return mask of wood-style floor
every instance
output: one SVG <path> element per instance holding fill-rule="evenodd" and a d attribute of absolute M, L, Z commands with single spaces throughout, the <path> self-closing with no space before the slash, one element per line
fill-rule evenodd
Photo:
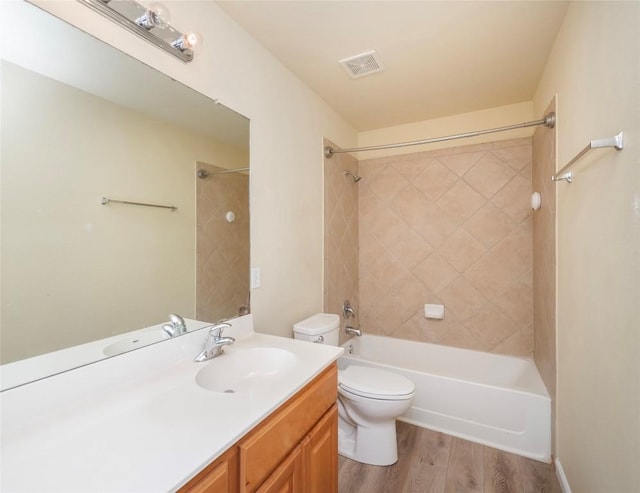
<path fill-rule="evenodd" d="M 444 434 L 404 423 L 398 421 L 397 425 L 399 461 L 395 464 L 387 467 L 365 465 L 339 456 L 339 493 L 511 493 L 561 493 L 560 488 L 552 466 Z"/>

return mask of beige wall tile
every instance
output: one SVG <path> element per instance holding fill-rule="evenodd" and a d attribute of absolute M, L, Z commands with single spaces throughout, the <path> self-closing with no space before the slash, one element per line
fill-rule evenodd
<path fill-rule="evenodd" d="M 447 191 L 438 202 L 439 207 L 444 210 L 453 217 L 455 221 L 459 224 L 475 213 L 485 202 L 481 195 L 463 180 L 459 180 L 456 184 Z"/>
<path fill-rule="evenodd" d="M 499 256 L 492 252 L 484 256 L 474 265 L 465 271 L 464 276 L 474 287 L 490 299 L 492 299 L 499 295 L 509 284 L 515 276 L 510 271 L 507 265 L 503 262 Z"/>
<path fill-rule="evenodd" d="M 456 174 L 451 171 L 437 160 L 433 159 L 426 162 L 422 167 L 422 171 L 413 177 L 412 184 L 430 200 L 435 201 L 441 197 L 452 186 L 457 182 L 458 178 Z"/>
<path fill-rule="evenodd" d="M 486 152 L 464 176 L 464 180 L 483 195 L 486 198 L 490 198 L 507 183 L 515 175 L 515 171 L 508 166 L 499 158 L 491 152 Z"/>
<path fill-rule="evenodd" d="M 512 320 L 521 327 L 530 323 L 533 319 L 533 285 L 532 272 L 528 271 L 525 275 L 518 279 L 508 286 L 499 296 L 494 299 L 495 304 Z"/>
<path fill-rule="evenodd" d="M 381 202 L 386 203 L 390 202 L 393 198 L 409 184 L 408 180 L 392 167 L 388 166 L 383 169 L 371 178 L 370 187 L 372 192 L 375 193 Z"/>
<path fill-rule="evenodd" d="M 533 343 L 533 324 L 530 324 L 514 334 L 493 349 L 492 352 L 517 356 L 531 356 L 531 347 Z"/>
<path fill-rule="evenodd" d="M 423 238 L 410 228 L 406 228 L 402 233 L 395 237 L 393 243 L 389 246 L 389 250 L 406 268 L 411 269 L 421 262 L 432 253 L 433 249 Z"/>
<path fill-rule="evenodd" d="M 486 202 L 463 226 L 465 230 L 471 234 L 486 247 L 491 247 L 506 236 L 515 226 L 516 222 L 491 202 Z"/>
<path fill-rule="evenodd" d="M 473 313 L 478 311 L 489 303 L 486 297 L 471 284 L 464 276 L 460 276 L 450 284 L 445 289 L 441 291 L 440 295 L 445 305 L 447 312 L 447 316 L 449 316 L 449 312 L 453 313 L 461 320 L 467 319 Z"/>
<path fill-rule="evenodd" d="M 528 355 L 532 353 L 533 299 L 531 229 L 528 206 L 532 186 L 527 174 L 531 168 L 531 138 L 403 155 L 400 159 L 390 157 L 360 162 L 361 181 L 359 199 L 359 290 L 364 332 L 480 350 Z M 445 320 L 428 320 L 424 318 L 424 303 L 444 303 L 446 310 Z"/>
<path fill-rule="evenodd" d="M 478 340 L 485 341 L 493 348 L 514 334 L 518 332 L 518 327 L 512 320 L 507 317 L 495 306 L 491 304 L 488 304 L 479 310 L 473 313 L 466 319 L 462 321 L 463 326 L 469 330 Z"/>
<path fill-rule="evenodd" d="M 478 160 L 484 156 L 485 152 L 467 152 L 463 153 L 439 156 L 438 160 L 459 176 L 463 176 Z"/>
<path fill-rule="evenodd" d="M 415 227 L 419 225 L 423 222 L 425 212 L 431 205 L 430 201 L 414 186 L 408 186 L 400 193 L 395 198 L 391 207 L 395 213 L 411 226 Z M 370 197 L 361 197 L 361 208 L 365 211 L 371 210 L 371 205 L 367 203 Z"/>
<path fill-rule="evenodd" d="M 436 248 L 452 234 L 456 231 L 459 221 L 450 210 L 442 207 L 437 204 L 428 202 L 423 209 L 418 221 L 412 225 L 418 234 L 420 234 L 432 247 Z"/>
<path fill-rule="evenodd" d="M 458 272 L 442 257 L 435 252 L 418 265 L 413 271 L 416 277 L 427 289 L 436 294 L 448 286 L 452 281 L 458 277 Z"/>
<path fill-rule="evenodd" d="M 527 272 L 531 270 L 532 266 L 531 219 L 529 218 L 520 224 L 500 242 L 491 249 L 491 255 L 499 261 L 509 273 L 512 279 L 518 278 Z"/>
<path fill-rule="evenodd" d="M 438 253 L 454 267 L 459 272 L 463 272 L 487 252 L 486 248 L 463 229 L 459 228 L 456 232 L 449 237 L 439 248 Z"/>
<path fill-rule="evenodd" d="M 508 184 L 504 186 L 501 190 L 494 195 L 491 201 L 505 213 L 513 219 L 519 221 L 531 214 L 530 199 L 532 187 L 530 180 L 520 174 L 518 174 L 511 179 Z"/>
<path fill-rule="evenodd" d="M 527 166 L 530 166 L 532 162 L 532 156 L 531 143 L 527 143 L 526 145 L 496 149 L 492 150 L 493 154 L 500 158 L 505 163 L 517 172 Z"/>
<path fill-rule="evenodd" d="M 432 160 L 428 159 L 421 159 L 417 158 L 415 159 L 400 161 L 392 164 L 393 168 L 410 182 L 412 182 L 419 174 L 423 172 L 426 164 Z"/>

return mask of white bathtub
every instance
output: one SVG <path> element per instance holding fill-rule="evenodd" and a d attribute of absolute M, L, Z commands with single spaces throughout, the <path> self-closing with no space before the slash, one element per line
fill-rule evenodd
<path fill-rule="evenodd" d="M 338 360 L 339 369 L 343 369 L 353 364 L 382 368 L 404 375 L 416 384 L 416 396 L 412 408 L 398 419 L 412 424 L 435 430 L 544 462 L 551 461 L 551 403 L 548 393 L 532 359 L 508 356 L 365 334 L 361 337 L 355 337 L 343 345 L 346 354 Z"/>

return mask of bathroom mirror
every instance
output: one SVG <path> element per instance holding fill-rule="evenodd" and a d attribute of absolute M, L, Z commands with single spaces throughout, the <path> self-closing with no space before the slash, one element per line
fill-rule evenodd
<path fill-rule="evenodd" d="M 213 323 L 249 312 L 249 120 L 237 113 L 28 3 L 6 1 L 2 7 L 1 155 L 1 361 L 4 365 L 167 322 L 169 313 Z M 197 172 L 205 167 L 207 174 L 199 179 Z M 243 172 L 219 173 L 240 167 Z M 133 205 L 118 201 L 153 205 Z"/>

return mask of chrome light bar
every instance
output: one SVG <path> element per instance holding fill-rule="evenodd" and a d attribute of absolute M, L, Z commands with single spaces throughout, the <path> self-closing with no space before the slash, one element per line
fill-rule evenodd
<path fill-rule="evenodd" d="M 193 59 L 193 44 L 184 41 L 188 39 L 200 39 L 199 35 L 189 33 L 185 34 L 177 30 L 167 22 L 168 12 L 165 7 L 160 4 L 152 4 L 148 9 L 133 0 L 77 0 L 81 3 L 110 19 L 122 27 L 144 39 L 158 48 L 172 55 L 186 63 Z"/>

